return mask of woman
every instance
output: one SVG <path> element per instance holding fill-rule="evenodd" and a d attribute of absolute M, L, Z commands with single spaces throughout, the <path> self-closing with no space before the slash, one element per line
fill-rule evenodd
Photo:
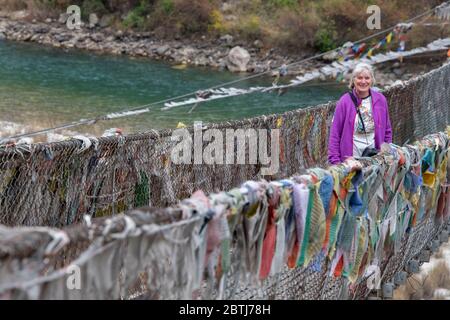
<path fill-rule="evenodd" d="M 337 103 L 330 133 L 328 149 L 328 161 L 332 164 L 337 164 L 342 162 L 349 157 L 366 155 L 368 151 L 374 148 L 378 150 L 383 143 L 392 143 L 392 132 L 387 103 L 386 98 L 380 93 L 371 88 L 375 82 L 373 70 L 370 65 L 363 63 L 359 63 L 353 71 L 349 86 L 351 91 L 343 95 Z"/>

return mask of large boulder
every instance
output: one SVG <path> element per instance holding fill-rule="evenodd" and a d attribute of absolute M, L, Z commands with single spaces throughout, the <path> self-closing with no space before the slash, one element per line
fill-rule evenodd
<path fill-rule="evenodd" d="M 241 47 L 237 46 L 230 50 L 229 54 L 228 54 L 226 63 L 228 69 L 232 72 L 246 72 L 247 70 L 247 66 L 250 60 L 250 55 L 247 50 Z"/>

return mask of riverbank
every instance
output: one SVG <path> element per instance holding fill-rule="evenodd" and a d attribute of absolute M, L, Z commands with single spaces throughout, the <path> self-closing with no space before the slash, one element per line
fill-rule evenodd
<path fill-rule="evenodd" d="M 258 73 L 267 71 L 285 64 L 291 63 L 307 56 L 292 56 L 280 54 L 276 48 L 265 49 L 259 41 L 247 42 L 236 40 L 230 35 L 226 35 L 218 39 L 207 39 L 203 36 L 198 40 L 187 39 L 171 40 L 160 40 L 153 36 L 151 32 L 139 32 L 116 30 L 110 27 L 103 27 L 99 25 L 92 27 L 84 25 L 78 30 L 71 30 L 67 28 L 63 14 L 58 21 L 49 18 L 44 22 L 33 21 L 29 22 L 23 19 L 25 14 L 10 13 L 2 12 L 0 16 L 0 38 L 16 41 L 33 42 L 60 48 L 69 49 L 74 48 L 109 54 L 151 58 L 157 60 L 164 60 L 176 65 L 185 65 L 202 66 L 222 70 L 228 70 L 234 72 L 241 72 Z M 312 61 L 290 68 L 289 74 L 301 74 L 325 64 L 319 61 Z M 233 50 L 232 57 L 229 53 Z"/>

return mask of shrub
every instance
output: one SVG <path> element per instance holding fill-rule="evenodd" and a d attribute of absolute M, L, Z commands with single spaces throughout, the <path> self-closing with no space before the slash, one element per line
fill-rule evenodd
<path fill-rule="evenodd" d="M 241 25 L 240 30 L 241 35 L 246 38 L 250 40 L 254 40 L 260 37 L 261 33 L 261 21 L 258 15 L 249 15 L 244 18 Z"/>
<path fill-rule="evenodd" d="M 268 1 L 269 5 L 271 5 L 275 7 L 293 7 L 298 5 L 298 0 L 270 0 Z"/>
<path fill-rule="evenodd" d="M 285 48 L 289 51 L 296 51 L 303 50 L 306 48 L 312 48 L 314 45 L 314 36 L 319 24 L 319 21 L 316 12 L 310 8 L 311 9 L 306 9 L 297 11 L 285 9 L 281 10 L 276 21 L 277 21 L 278 30 L 271 35 L 271 41 L 274 45 Z"/>
<path fill-rule="evenodd" d="M 102 1 L 103 0 L 84 0 L 81 7 L 81 14 L 84 20 L 88 18 L 90 14 L 94 13 L 98 15 L 101 15 L 106 13 L 107 11 Z"/>
<path fill-rule="evenodd" d="M 10 11 L 22 10 L 27 8 L 27 4 L 25 0 L 0 0 L 0 8 Z"/>
<path fill-rule="evenodd" d="M 174 5 L 173 0 L 162 0 L 161 5 L 163 9 L 166 14 L 170 14 L 172 13 L 174 9 Z"/>
<path fill-rule="evenodd" d="M 208 28 L 208 31 L 212 32 L 216 31 L 217 32 L 222 33 L 226 32 L 227 28 L 222 14 L 219 10 L 215 9 L 211 11 L 211 16 L 210 18 L 211 22 Z"/>
<path fill-rule="evenodd" d="M 213 12 L 214 6 L 209 0 L 159 0 L 153 7 L 145 24 L 145 29 L 150 29 L 156 32 L 159 36 L 164 37 L 168 36 L 172 38 L 175 34 L 182 35 L 193 35 L 200 32 L 207 32 L 215 22 L 217 27 L 219 27 L 218 22 L 219 20 L 214 21 L 215 18 L 218 19 L 218 15 L 214 16 Z"/>
<path fill-rule="evenodd" d="M 322 52 L 326 52 L 334 49 L 340 45 L 337 43 L 338 35 L 335 24 L 331 22 L 329 23 L 323 23 L 317 32 L 315 33 L 314 40 L 315 47 Z"/>
<path fill-rule="evenodd" d="M 148 14 L 150 7 L 149 3 L 145 0 L 141 0 L 141 1 L 138 6 L 137 6 L 129 12 L 123 22 L 123 25 L 128 28 L 142 28 L 144 25 L 145 20 L 145 16 Z"/>
<path fill-rule="evenodd" d="M 174 6 L 175 16 L 176 20 L 179 25 L 178 31 L 182 34 L 195 33 L 209 30 L 208 27 L 211 23 L 211 14 L 214 8 L 209 0 L 176 0 Z"/>

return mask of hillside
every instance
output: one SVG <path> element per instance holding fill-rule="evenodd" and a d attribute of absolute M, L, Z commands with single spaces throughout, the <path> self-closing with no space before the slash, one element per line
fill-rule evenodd
<path fill-rule="evenodd" d="M 41 21 L 49 17 L 56 19 L 72 4 L 80 5 L 83 18 L 86 22 L 90 14 L 95 13 L 103 27 L 109 27 L 113 29 L 151 32 L 157 38 L 170 40 L 183 38 L 196 40 L 228 37 L 264 48 L 276 47 L 286 52 L 298 54 L 314 51 L 327 51 L 351 39 L 357 39 L 373 32 L 366 28 L 367 6 L 371 4 L 380 5 L 382 17 L 382 28 L 386 28 L 423 12 L 443 2 L 442 0 L 380 0 L 376 1 L 360 0 L 232 0 L 225 1 L 213 0 L 37 0 L 0 0 L 1 9 L 10 11 L 27 10 L 27 19 Z M 419 28 L 411 32 L 411 45 L 416 46 L 424 44 L 448 31 L 448 27 L 437 26 L 429 28 L 424 32 Z"/>

